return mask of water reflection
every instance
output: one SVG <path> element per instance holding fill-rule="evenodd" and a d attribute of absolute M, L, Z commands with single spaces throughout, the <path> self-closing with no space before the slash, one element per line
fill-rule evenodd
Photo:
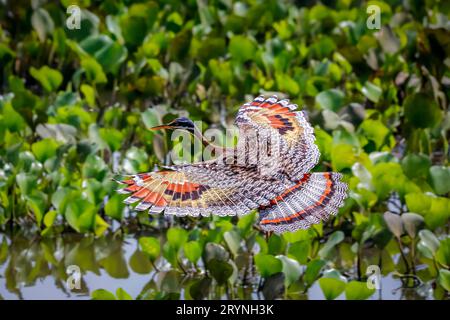
<path fill-rule="evenodd" d="M 165 298 L 192 298 L 188 292 L 190 287 L 197 286 L 198 298 L 233 298 L 260 299 L 265 296 L 253 289 L 257 286 L 250 285 L 237 288 L 237 295 L 229 296 L 229 292 L 211 286 L 211 280 L 201 275 L 184 275 L 180 272 L 168 268 L 163 261 L 158 261 L 161 270 L 157 273 L 147 257 L 138 249 L 138 235 L 119 236 L 109 235 L 99 238 L 74 234 L 68 234 L 55 238 L 36 238 L 19 235 L 10 236 L 0 233 L 0 299 L 90 299 L 92 291 L 99 289 L 106 289 L 112 292 L 121 287 L 133 297 L 152 299 Z M 421 299 L 432 298 L 431 289 L 427 284 L 415 289 L 404 289 L 400 280 L 387 273 L 382 278 L 382 288 L 370 299 Z M 73 265 L 77 266 L 81 269 L 80 289 L 68 289 L 67 282 L 69 276 L 66 272 L 67 267 Z M 299 299 L 324 299 L 323 294 L 317 282 L 304 294 L 293 294 L 288 297 Z M 351 272 L 352 265 L 342 258 L 345 248 L 343 243 L 340 256 L 337 260 L 339 269 L 348 270 L 347 274 Z M 367 264 L 374 262 L 376 255 L 368 250 L 365 254 L 362 263 Z M 346 299 L 343 293 L 338 299 Z"/>

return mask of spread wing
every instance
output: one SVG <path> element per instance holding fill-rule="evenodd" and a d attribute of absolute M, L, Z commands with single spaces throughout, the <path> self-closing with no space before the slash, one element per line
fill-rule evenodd
<path fill-rule="evenodd" d="M 296 111 L 297 105 L 289 103 L 287 99 L 279 100 L 275 95 L 265 100 L 263 96 L 259 96 L 251 102 L 242 105 L 236 118 L 236 123 L 240 131 L 240 141 L 246 140 L 252 130 L 257 132 L 259 143 L 269 140 L 275 142 L 279 148 L 277 158 L 272 161 L 277 164 L 278 168 L 288 175 L 291 179 L 296 180 L 301 179 L 303 174 L 307 173 L 316 166 L 320 155 L 318 148 L 315 143 L 314 131 L 302 112 Z M 244 152 L 249 152 L 243 147 Z"/>
<path fill-rule="evenodd" d="M 167 214 L 171 214 L 179 216 L 209 216 L 210 214 L 227 215 L 245 214 L 263 205 L 269 205 L 271 200 L 285 189 L 285 185 L 273 180 L 260 178 L 255 167 L 246 168 L 234 165 L 224 165 L 211 161 L 194 164 L 170 167 L 174 171 L 165 171 L 146 173 L 136 175 L 131 178 L 119 181 L 127 186 L 118 190 L 119 193 L 131 195 L 123 201 L 128 204 L 139 203 L 134 209 L 140 211 L 149 210 L 149 213 L 159 213 L 163 211 Z"/>

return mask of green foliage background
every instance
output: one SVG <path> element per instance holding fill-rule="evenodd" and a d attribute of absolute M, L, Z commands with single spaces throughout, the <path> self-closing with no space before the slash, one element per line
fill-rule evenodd
<path fill-rule="evenodd" d="M 450 117 L 448 109 L 450 50 L 449 3 L 445 1 L 292 1 L 173 0 L 161 1 L 8 1 L 0 6 L 0 229 L 7 234 L 27 233 L 46 241 L 68 233 L 81 233 L 85 239 L 132 235 L 139 239 L 140 252 L 150 269 L 164 268 L 172 285 L 146 287 L 138 298 L 178 298 L 183 287 L 183 298 L 244 298 L 262 292 L 264 297 L 303 298 L 317 280 L 326 299 L 333 299 L 344 293 L 348 299 L 366 299 L 374 293 L 365 284 L 367 265 L 379 265 L 383 275 L 393 274 L 400 278 L 404 286 L 431 285 L 433 298 L 446 298 L 450 289 L 450 240 L 448 236 L 450 212 L 450 170 L 448 166 Z M 256 213 L 242 218 L 181 219 L 167 220 L 128 210 L 121 202 L 124 197 L 115 194 L 114 174 L 151 171 L 173 147 L 167 136 L 149 132 L 148 128 L 184 114 L 220 129 L 231 123 L 239 106 L 260 93 L 285 95 L 308 111 L 322 156 L 317 171 L 335 170 L 344 173 L 350 187 L 348 201 L 335 218 L 310 230 L 266 238 L 253 227 Z M 68 30 L 66 8 L 76 2 L 82 10 L 81 30 Z M 381 30 L 370 30 L 366 25 L 366 8 L 373 3 L 381 9 Z M 93 292 L 93 298 L 131 298 L 120 288 L 115 295 L 103 290 Z M 0 265 L 7 260 L 8 243 L 0 245 Z M 51 250 L 43 250 L 48 264 L 53 263 Z"/>

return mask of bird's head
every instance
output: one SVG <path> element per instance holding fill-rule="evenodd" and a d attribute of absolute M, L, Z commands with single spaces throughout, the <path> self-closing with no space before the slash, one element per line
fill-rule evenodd
<path fill-rule="evenodd" d="M 182 129 L 186 130 L 190 132 L 193 132 L 195 127 L 193 121 L 185 117 L 181 117 L 172 121 L 167 124 L 162 125 L 151 128 L 149 129 L 152 130 L 170 129 L 174 130 L 178 129 Z"/>

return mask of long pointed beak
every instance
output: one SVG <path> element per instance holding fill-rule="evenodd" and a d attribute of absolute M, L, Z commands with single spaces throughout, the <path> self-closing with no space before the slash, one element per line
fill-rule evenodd
<path fill-rule="evenodd" d="M 159 125 L 161 126 L 156 126 L 149 129 L 150 130 L 154 131 L 164 129 L 168 129 L 173 128 L 169 125 Z"/>

